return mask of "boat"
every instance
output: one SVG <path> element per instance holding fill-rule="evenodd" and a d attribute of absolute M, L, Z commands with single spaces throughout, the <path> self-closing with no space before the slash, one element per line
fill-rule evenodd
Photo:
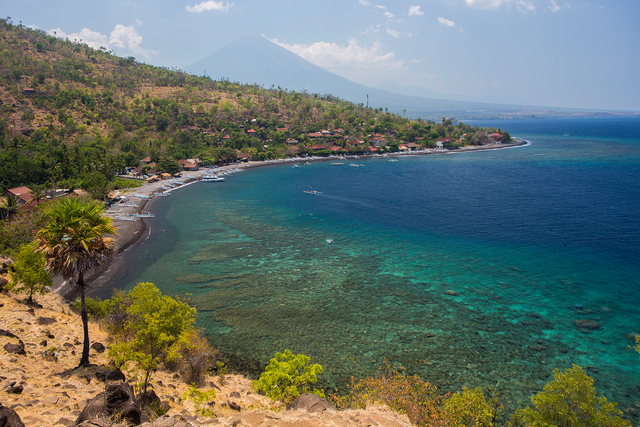
<path fill-rule="evenodd" d="M 387 161 L 392 162 L 398 162 L 398 160 L 396 159 L 390 159 Z"/>
<path fill-rule="evenodd" d="M 328 238 L 324 240 L 329 244 L 330 244 L 334 241 L 333 240 L 332 238 Z"/>
<path fill-rule="evenodd" d="M 136 221 L 139 219 L 137 218 L 132 216 L 126 215 L 118 215 L 113 218 L 113 219 L 117 220 Z"/>
<path fill-rule="evenodd" d="M 157 193 L 152 193 L 156 196 L 164 197 L 172 195 L 170 193 L 166 192 L 155 192 Z"/>
<path fill-rule="evenodd" d="M 365 167 L 365 165 L 361 163 L 354 162 L 349 164 L 350 167 Z"/>
<path fill-rule="evenodd" d="M 331 163 L 331 165 L 338 166 L 340 166 L 344 164 L 345 163 L 337 162 L 333 162 L 335 163 Z"/>
<path fill-rule="evenodd" d="M 202 182 L 220 182 L 224 181 L 224 177 L 222 177 L 214 175 L 203 175 L 201 179 L 199 180 Z"/>
<path fill-rule="evenodd" d="M 304 190 L 303 192 L 309 194 L 321 194 L 322 192 L 316 190 L 309 186 L 309 188 L 308 190 Z"/>
<path fill-rule="evenodd" d="M 131 215 L 134 217 L 141 218 L 154 218 L 155 216 L 154 214 L 150 212 L 140 211 Z"/>
<path fill-rule="evenodd" d="M 291 167 L 294 168 L 299 168 L 301 167 L 297 164 L 295 164 Z"/>

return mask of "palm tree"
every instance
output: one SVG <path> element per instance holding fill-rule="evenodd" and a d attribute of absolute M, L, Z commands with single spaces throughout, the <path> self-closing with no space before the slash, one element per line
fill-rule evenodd
<path fill-rule="evenodd" d="M 36 203 L 36 205 L 39 205 L 42 200 L 45 199 L 46 196 L 44 192 L 42 187 L 40 185 L 36 185 L 32 191 L 31 190 L 32 198 Z"/>
<path fill-rule="evenodd" d="M 81 316 L 83 324 L 84 340 L 82 356 L 79 366 L 89 366 L 89 347 L 88 318 L 85 299 L 86 286 L 84 282 L 84 273 L 88 271 L 103 265 L 115 256 L 115 239 L 111 237 L 105 237 L 106 234 L 116 235 L 116 230 L 111 219 L 103 215 L 103 204 L 97 201 L 72 198 L 63 199 L 48 209 L 46 214 L 48 221 L 45 227 L 38 232 L 36 237 L 38 241 L 37 248 L 45 256 L 47 269 L 55 274 L 61 274 L 67 280 L 77 277 L 76 284 L 80 293 L 81 303 Z"/>
<path fill-rule="evenodd" d="M 5 197 L 0 199 L 0 219 L 4 220 L 8 220 L 13 215 L 19 213 L 18 198 L 14 194 L 10 193 Z"/>

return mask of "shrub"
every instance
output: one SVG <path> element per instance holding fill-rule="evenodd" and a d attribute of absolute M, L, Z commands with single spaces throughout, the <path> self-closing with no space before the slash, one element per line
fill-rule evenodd
<path fill-rule="evenodd" d="M 451 427 L 462 427 L 469 426 L 482 427 L 492 427 L 496 421 L 498 409 L 501 408 L 496 397 L 491 398 L 487 401 L 481 388 L 471 389 L 464 387 L 462 393 L 455 393 L 443 402 L 443 409 L 451 419 Z"/>
<path fill-rule="evenodd" d="M 380 368 L 376 376 L 362 379 L 355 383 L 352 378 L 351 394 L 337 402 L 340 406 L 363 408 L 370 404 L 377 403 L 388 405 L 392 409 L 402 414 L 406 414 L 412 423 L 421 426 L 450 426 L 454 425 L 451 419 L 442 408 L 446 396 L 439 395 L 437 388 L 433 385 L 420 379 L 418 375 L 408 376 L 390 367 L 386 360 L 385 366 Z"/>
<path fill-rule="evenodd" d="M 11 274 L 11 281 L 6 289 L 19 293 L 25 293 L 29 295 L 27 300 L 30 305 L 33 301 L 33 295 L 42 294 L 46 292 L 47 287 L 54 283 L 51 276 L 45 268 L 45 260 L 43 256 L 35 250 L 36 245 L 35 241 L 30 243 L 22 245 L 14 263 L 12 265 Z"/>
<path fill-rule="evenodd" d="M 202 384 L 205 375 L 209 367 L 214 363 L 215 359 L 220 358 L 221 354 L 216 350 L 213 349 L 200 330 L 192 329 L 183 334 L 179 344 L 178 352 L 180 357 L 177 361 L 181 375 L 187 383 Z"/>
<path fill-rule="evenodd" d="M 312 393 L 321 397 L 325 397 L 324 393 L 320 390 L 316 389 L 311 390 L 311 385 L 317 382 L 317 376 L 323 372 L 322 367 L 318 364 L 314 364 L 308 365 L 310 358 L 304 354 L 295 355 L 288 349 L 283 353 L 276 353 L 258 380 L 253 381 L 252 385 L 255 390 L 260 392 L 264 392 L 267 397 L 288 404 L 292 402 L 303 393 Z"/>
<path fill-rule="evenodd" d="M 214 398 L 216 394 L 214 388 L 207 391 L 202 391 L 194 384 L 189 384 L 187 392 L 185 392 L 181 398 L 181 403 L 190 400 L 194 405 L 196 410 L 201 416 L 210 417 L 214 415 L 214 411 L 208 408 L 208 403 Z"/>
<path fill-rule="evenodd" d="M 622 412 L 616 408 L 616 403 L 610 402 L 603 396 L 596 398 L 594 383 L 593 379 L 587 375 L 580 366 L 573 365 L 573 367 L 561 372 L 557 368 L 554 372 L 554 379 L 545 386 L 543 391 L 531 397 L 532 406 L 518 411 L 514 414 L 514 426 L 556 426 L 579 427 L 626 427 L 631 425 L 628 421 L 621 418 Z"/>
<path fill-rule="evenodd" d="M 85 300 L 88 315 L 90 319 L 95 320 L 99 320 L 104 318 L 108 315 L 110 308 L 110 304 L 109 300 L 102 301 L 99 299 L 94 299 L 87 296 Z M 80 300 L 76 300 L 70 303 L 71 308 L 75 313 L 80 314 L 81 312 L 81 304 Z"/>

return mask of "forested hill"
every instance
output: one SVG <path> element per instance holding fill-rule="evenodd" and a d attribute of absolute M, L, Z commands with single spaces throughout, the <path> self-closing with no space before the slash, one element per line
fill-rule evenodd
<path fill-rule="evenodd" d="M 398 115 L 341 100 L 326 94 L 297 93 L 273 87 L 268 89 L 255 85 L 245 85 L 193 76 L 180 71 L 139 63 L 133 57 L 121 58 L 103 48 L 95 49 L 79 41 L 65 40 L 0 19 L 0 194 L 7 189 L 24 185 L 66 188 L 80 188 L 87 179 L 113 182 L 116 172 L 139 165 L 140 159 L 148 156 L 168 171 L 174 167 L 178 159 L 198 158 L 208 163 L 235 160 L 240 153 L 258 160 L 310 152 L 313 145 L 318 143 L 313 134 L 325 129 L 321 140 L 328 148 L 335 144 L 346 151 L 357 152 L 369 146 L 372 138 L 386 141 L 381 150 L 396 150 L 400 142 L 415 142 L 423 146 L 433 146 L 435 139 L 449 137 L 453 142 L 465 133 L 469 142 L 476 133 L 475 143 L 482 143 L 486 134 L 468 126 L 445 120 L 441 123 L 419 121 L 411 122 Z M 357 138 L 360 144 L 347 144 Z"/>

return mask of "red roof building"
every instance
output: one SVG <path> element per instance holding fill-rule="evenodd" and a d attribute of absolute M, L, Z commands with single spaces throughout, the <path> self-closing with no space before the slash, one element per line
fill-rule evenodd
<path fill-rule="evenodd" d="M 32 198 L 31 190 L 28 187 L 25 186 L 9 189 L 2 194 L 2 197 L 6 197 L 10 193 L 17 197 L 17 205 L 20 206 L 29 204 Z"/>

